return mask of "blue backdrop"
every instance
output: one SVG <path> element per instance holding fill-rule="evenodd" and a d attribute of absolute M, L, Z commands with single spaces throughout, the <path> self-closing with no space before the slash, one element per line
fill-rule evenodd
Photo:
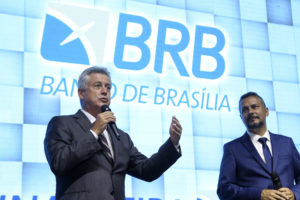
<path fill-rule="evenodd" d="M 217 199 L 216 191 L 223 144 L 243 134 L 245 129 L 239 117 L 238 104 L 239 96 L 248 91 L 255 91 L 263 97 L 270 110 L 270 115 L 267 120 L 268 130 L 292 137 L 300 150 L 300 90 L 299 86 L 300 64 L 300 0 L 92 0 L 0 0 L 0 94 L 0 200 L 48 200 L 55 194 L 55 179 L 49 168 L 44 155 L 43 142 L 48 121 L 55 115 L 74 114 L 80 106 L 77 95 L 77 79 L 81 71 L 91 65 L 104 65 L 111 71 L 113 83 L 113 94 L 111 107 L 117 117 L 117 126 L 129 133 L 138 149 L 148 156 L 157 151 L 159 147 L 167 138 L 172 115 L 177 115 L 183 127 L 183 134 L 180 143 L 184 155 L 162 176 L 151 184 L 126 176 L 126 198 L 131 199 L 155 199 L 176 200 Z"/>

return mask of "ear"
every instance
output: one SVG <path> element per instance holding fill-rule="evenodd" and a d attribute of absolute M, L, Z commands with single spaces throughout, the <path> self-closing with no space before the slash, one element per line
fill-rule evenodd
<path fill-rule="evenodd" d="M 81 89 L 78 89 L 78 95 L 81 101 L 82 100 L 83 100 L 85 96 L 85 90 Z"/>
<path fill-rule="evenodd" d="M 269 116 L 269 111 L 268 107 L 265 108 L 266 116 Z"/>

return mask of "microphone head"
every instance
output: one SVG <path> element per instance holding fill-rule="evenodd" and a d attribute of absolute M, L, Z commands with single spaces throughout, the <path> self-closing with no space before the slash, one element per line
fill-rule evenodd
<path fill-rule="evenodd" d="M 273 185 L 274 183 L 275 189 L 278 189 L 282 187 L 281 181 L 280 178 L 276 172 L 272 172 L 271 174 Z"/>
<path fill-rule="evenodd" d="M 278 180 L 279 178 L 278 174 L 274 171 L 271 173 L 272 180 Z"/>
<path fill-rule="evenodd" d="M 111 111 L 111 110 L 108 105 L 105 105 L 101 106 L 101 111 L 103 112 L 107 111 Z"/>

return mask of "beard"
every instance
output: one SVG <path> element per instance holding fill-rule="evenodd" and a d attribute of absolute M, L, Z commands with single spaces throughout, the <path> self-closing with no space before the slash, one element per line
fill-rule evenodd
<path fill-rule="evenodd" d="M 261 128 L 264 124 L 264 122 L 262 121 L 260 121 L 256 123 L 249 123 L 248 121 L 247 126 L 248 129 L 252 129 Z"/>

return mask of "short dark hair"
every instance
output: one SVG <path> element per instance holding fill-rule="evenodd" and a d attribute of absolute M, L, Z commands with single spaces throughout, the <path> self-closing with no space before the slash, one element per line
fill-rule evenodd
<path fill-rule="evenodd" d="M 91 74 L 98 73 L 103 74 L 109 77 L 110 81 L 111 79 L 110 74 L 107 68 L 98 66 L 93 66 L 86 69 L 80 74 L 78 82 L 78 89 L 86 90 L 88 82 Z"/>
<path fill-rule="evenodd" d="M 241 112 L 241 104 L 242 100 L 245 100 L 243 99 L 247 98 L 251 96 L 254 96 L 258 98 L 260 100 L 264 107 L 266 107 L 266 105 L 264 101 L 261 96 L 260 96 L 255 92 L 249 91 L 251 92 L 248 92 L 244 94 L 240 97 L 239 104 L 239 109 Z"/>

